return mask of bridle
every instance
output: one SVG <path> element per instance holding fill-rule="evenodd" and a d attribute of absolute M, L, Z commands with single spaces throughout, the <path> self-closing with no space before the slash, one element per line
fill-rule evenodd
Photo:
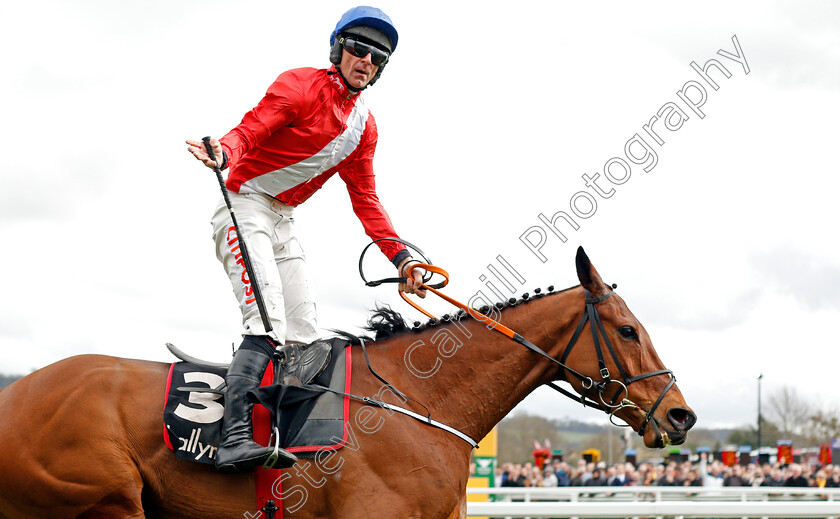
<path fill-rule="evenodd" d="M 367 281 L 363 271 L 363 259 L 370 246 L 379 241 L 393 241 L 405 244 L 419 253 L 426 263 L 412 263 L 405 274 L 410 278 L 417 267 L 425 271 L 422 287 L 468 313 L 473 318 L 547 359 L 558 366 L 557 377 L 553 380 L 564 380 L 568 382 L 567 373 L 580 381 L 583 391 L 579 396 L 551 382 L 545 384 L 560 393 L 589 407 L 602 410 L 608 414 L 613 425 L 624 427 L 631 425 L 615 422 L 616 413 L 627 408 L 635 409 L 646 415 L 636 433 L 643 437 L 648 424 L 652 423 L 660 437 L 662 436 L 653 417 L 655 412 L 667 393 L 674 385 L 676 380 L 672 370 L 662 369 L 631 377 L 627 375 L 607 335 L 596 306 L 615 294 L 614 289 L 618 287 L 613 284 L 609 293 L 595 299 L 585 288 L 585 306 L 583 314 L 562 356 L 559 361 L 517 333 L 479 311 L 466 305 L 444 294 L 438 290 L 448 284 L 449 274 L 443 269 L 433 265 L 420 249 L 410 243 L 398 238 L 383 238 L 373 241 L 364 248 L 359 260 L 359 272 L 367 286 L 377 286 L 383 283 L 401 283 L 406 281 L 405 277 Z M 592 332 L 593 343 L 598 359 L 600 382 L 565 365 L 570 353 L 580 337 L 588 321 Z M 667 373 L 670 379 L 651 408 L 645 413 L 644 409 L 629 398 L 628 385 L 638 381 Z M 620 379 L 614 379 L 606 365 L 601 341 L 601 337 L 619 372 Z M 413 307 L 432 319 L 437 318 L 400 292 L 400 296 Z M 605 392 L 610 384 L 618 385 L 617 390 L 609 400 L 605 400 Z M 428 283 L 434 273 L 441 275 L 445 280 L 435 284 Z M 597 392 L 600 403 L 588 395 L 593 388 Z"/>
<path fill-rule="evenodd" d="M 570 373 L 580 381 L 583 391 L 579 398 L 574 394 L 551 382 L 546 385 L 573 399 L 579 400 L 583 405 L 603 410 L 609 414 L 611 423 L 618 426 L 630 426 L 626 424 L 617 423 L 614 419 L 616 413 L 625 408 L 637 409 L 644 413 L 642 407 L 630 400 L 627 386 L 633 383 L 651 377 L 666 374 L 671 378 L 651 408 L 647 412 L 637 432 L 640 436 L 644 435 L 647 426 L 651 421 L 656 410 L 663 400 L 666 394 L 676 382 L 673 372 L 668 369 L 658 370 L 631 377 L 627 375 L 607 335 L 599 314 L 596 305 L 614 295 L 615 284 L 608 294 L 593 299 L 588 290 L 584 289 L 585 297 L 585 310 L 559 362 L 535 346 L 531 345 L 559 365 L 557 380 L 568 380 L 564 373 Z M 587 322 L 590 322 L 593 344 L 598 358 L 599 372 L 602 380 L 596 381 L 570 368 L 565 364 L 573 348 L 580 337 Z M 601 337 L 618 370 L 620 379 L 613 379 L 606 365 L 601 341 Z M 605 393 L 609 385 L 614 383 L 619 386 L 611 399 L 605 401 Z M 600 404 L 589 397 L 589 393 L 593 388 L 598 394 Z"/>

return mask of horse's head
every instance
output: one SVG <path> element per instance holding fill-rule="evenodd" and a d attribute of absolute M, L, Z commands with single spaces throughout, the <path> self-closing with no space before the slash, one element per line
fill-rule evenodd
<path fill-rule="evenodd" d="M 649 335 L 624 302 L 602 279 L 580 247 L 576 259 L 577 273 L 586 298 L 584 317 L 579 321 L 585 326 L 564 350 L 563 361 L 571 370 L 566 370 L 565 377 L 577 391 L 606 411 L 626 422 L 643 437 L 646 446 L 661 448 L 668 444 L 682 444 L 688 431 L 696 422 L 696 415 L 687 405 L 681 393 L 675 384 L 673 374 L 665 368 L 653 346 Z"/>

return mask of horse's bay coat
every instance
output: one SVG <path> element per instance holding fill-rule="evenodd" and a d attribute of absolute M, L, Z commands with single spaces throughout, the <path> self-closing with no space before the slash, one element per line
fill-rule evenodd
<path fill-rule="evenodd" d="M 140 517 L 195 518 L 256 516 L 253 474 L 224 475 L 207 466 L 176 459 L 163 443 L 162 417 L 167 364 L 84 354 L 64 360 L 26 376 L 0 392 L 0 518 Z M 422 518 L 445 519 L 466 517 L 465 492 L 471 448 L 463 439 L 402 415 L 354 402 L 350 406 L 351 442 L 330 458 L 303 460 L 283 476 L 285 518 Z M 374 370 L 402 391 L 423 403 L 434 418 L 480 440 L 531 391 L 557 377 L 557 366 L 478 322 L 467 320 L 396 335 L 367 346 Z M 597 298 L 610 292 L 581 249 L 576 266 L 582 286 L 537 298 L 501 312 L 501 321 L 556 358 L 560 358 L 584 310 L 584 288 Z M 597 304 L 600 318 L 622 364 L 630 376 L 664 369 L 646 331 L 617 294 Z M 650 447 L 681 443 L 696 419 L 676 386 L 667 391 L 652 417 L 657 426 L 645 429 L 644 442 Z M 641 408 L 624 408 L 616 414 L 637 430 L 670 378 L 655 375 L 628 386 L 628 397 Z M 367 370 L 363 355 L 353 355 L 353 394 L 374 396 L 422 412 L 416 404 L 402 401 Z M 591 336 L 586 330 L 565 363 L 577 371 L 597 379 L 599 374 Z M 637 333 L 636 339 L 621 336 L 617 330 L 630 325 Z M 581 392 L 580 381 L 572 378 L 571 385 Z M 607 365 L 613 372 L 616 363 L 607 357 Z"/>

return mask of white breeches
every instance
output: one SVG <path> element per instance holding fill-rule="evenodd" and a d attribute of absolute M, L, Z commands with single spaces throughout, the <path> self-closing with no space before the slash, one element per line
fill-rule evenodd
<path fill-rule="evenodd" d="M 229 192 L 231 203 L 255 271 L 254 275 L 249 275 L 245 268 L 238 237 L 225 202 L 221 200 L 211 221 L 217 256 L 224 266 L 243 315 L 244 335 L 266 335 L 252 285 L 258 281 L 273 330 L 267 334 L 280 343 L 292 342 L 309 343 L 318 339 L 315 303 L 307 272 L 304 253 L 294 233 L 294 208 L 263 194 L 240 194 Z"/>

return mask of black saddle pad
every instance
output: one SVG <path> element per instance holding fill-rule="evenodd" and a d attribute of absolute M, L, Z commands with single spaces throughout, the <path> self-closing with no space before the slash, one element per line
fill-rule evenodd
<path fill-rule="evenodd" d="M 226 369 L 183 362 L 172 363 L 168 379 L 164 415 L 164 442 L 179 458 L 213 465 L 220 440 L 224 407 L 223 395 L 210 392 L 197 392 L 179 391 L 181 387 L 211 389 L 219 387 L 224 381 Z M 280 446 L 298 454 L 313 453 L 325 447 L 340 448 L 344 439 L 345 424 L 348 418 L 349 398 L 333 393 L 269 385 L 251 394 L 254 401 L 260 393 L 266 392 L 274 394 L 272 413 L 280 409 Z M 329 339 L 332 349 L 330 361 L 325 370 L 315 378 L 313 384 L 349 394 L 351 374 L 351 350 L 346 339 Z M 264 414 L 255 413 L 254 427 L 269 432 L 273 427 Z M 272 383 L 271 376 L 265 376 L 263 385 Z M 272 373 L 271 363 L 266 371 Z"/>
<path fill-rule="evenodd" d="M 171 364 L 167 386 L 167 393 L 164 414 L 164 441 L 169 448 L 174 451 L 178 458 L 210 464 L 214 463 L 215 455 L 219 443 L 223 413 L 223 396 L 219 394 L 179 391 L 178 387 L 193 387 L 207 389 L 216 388 L 224 383 L 226 368 L 211 367 L 183 362 L 179 362 Z"/>

